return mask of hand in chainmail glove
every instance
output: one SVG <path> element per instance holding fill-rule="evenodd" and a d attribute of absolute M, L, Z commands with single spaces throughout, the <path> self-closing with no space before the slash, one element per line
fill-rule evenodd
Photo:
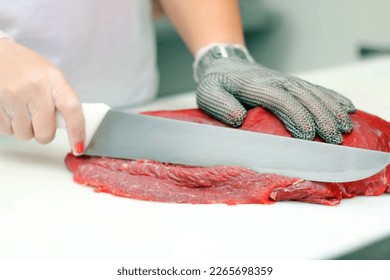
<path fill-rule="evenodd" d="M 352 128 L 352 123 L 347 113 L 355 112 L 355 107 L 349 99 L 331 90 L 308 82 L 301 79 L 283 74 L 266 68 L 254 62 L 246 49 L 242 47 L 230 45 L 215 45 L 205 50 L 201 50 L 194 63 L 195 79 L 199 83 L 196 94 L 199 108 L 215 118 L 230 126 L 237 127 L 243 123 L 246 113 L 244 106 L 249 107 L 261 106 L 272 112 L 279 118 L 294 137 L 302 139 L 311 140 L 317 135 L 329 143 L 338 144 L 342 143 L 342 133 L 349 133 Z"/>

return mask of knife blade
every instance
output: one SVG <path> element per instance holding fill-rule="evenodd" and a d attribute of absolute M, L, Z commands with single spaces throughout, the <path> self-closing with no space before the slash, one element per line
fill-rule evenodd
<path fill-rule="evenodd" d="M 85 155 L 110 157 L 126 159 L 144 159 L 170 163 L 209 167 L 214 166 L 241 166 L 262 173 L 269 173 L 323 182 L 346 182 L 360 180 L 371 176 L 383 170 L 390 162 L 390 153 L 297 139 L 229 128 L 169 119 L 159 117 L 128 113 L 112 110 L 100 104 L 84 104 L 83 108 L 87 126 L 95 126 L 89 134 L 90 141 L 85 152 Z"/>

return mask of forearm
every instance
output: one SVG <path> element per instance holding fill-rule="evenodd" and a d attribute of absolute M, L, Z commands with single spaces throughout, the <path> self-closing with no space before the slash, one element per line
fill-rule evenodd
<path fill-rule="evenodd" d="M 236 0 L 160 0 L 166 13 L 173 23 L 189 49 L 194 56 L 199 49 L 212 43 L 228 43 L 242 45 L 244 46 L 244 41 L 238 1 Z"/>

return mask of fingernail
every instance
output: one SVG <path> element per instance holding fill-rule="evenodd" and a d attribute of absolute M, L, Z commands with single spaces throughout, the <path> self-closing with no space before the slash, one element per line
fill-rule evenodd
<path fill-rule="evenodd" d="M 85 149 L 84 143 L 85 142 L 81 141 L 75 144 L 75 150 L 78 154 L 82 154 L 83 153 Z"/>

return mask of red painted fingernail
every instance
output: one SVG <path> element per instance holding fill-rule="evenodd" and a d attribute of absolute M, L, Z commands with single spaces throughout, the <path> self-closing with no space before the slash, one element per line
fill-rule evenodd
<path fill-rule="evenodd" d="M 84 142 L 82 141 L 79 142 L 75 144 L 75 149 L 78 154 L 82 154 L 83 153 L 85 148 L 84 146 Z"/>

